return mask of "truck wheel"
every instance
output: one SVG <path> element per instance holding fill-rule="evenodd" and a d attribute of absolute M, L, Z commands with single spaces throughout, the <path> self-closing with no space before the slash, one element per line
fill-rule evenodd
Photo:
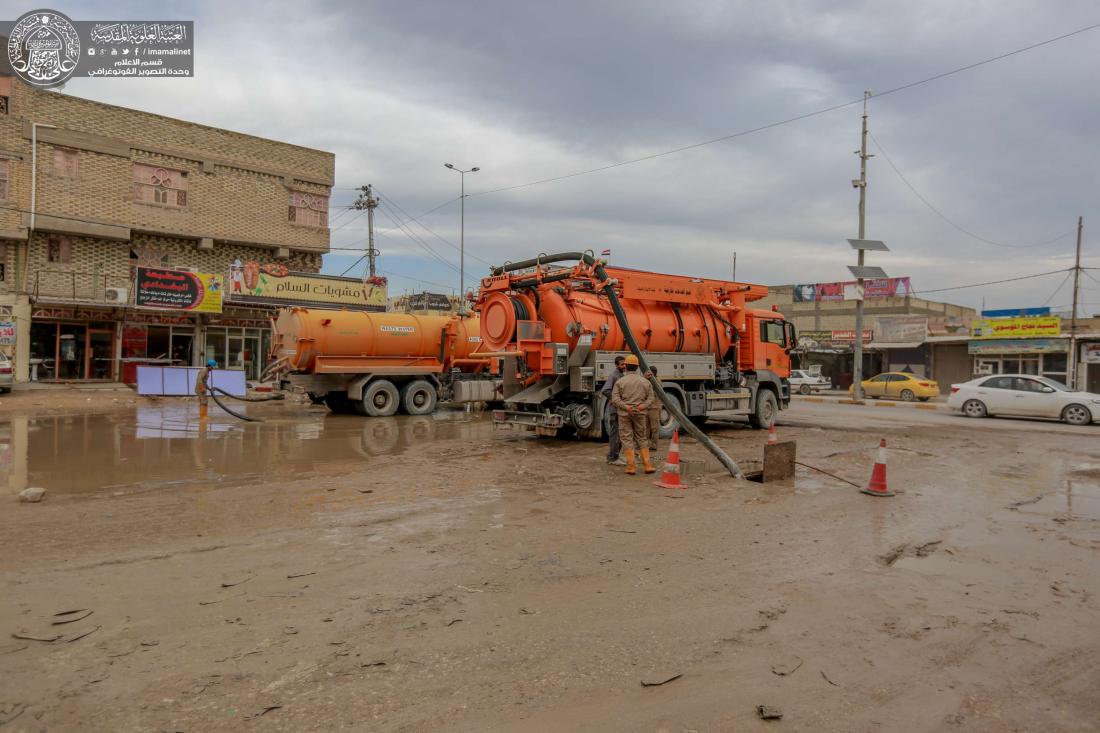
<path fill-rule="evenodd" d="M 433 412 L 437 403 L 437 394 L 433 385 L 429 381 L 417 379 L 407 383 L 400 389 L 400 396 L 401 406 L 404 412 L 410 415 L 426 415 Z"/>
<path fill-rule="evenodd" d="M 387 380 L 377 380 L 369 383 L 364 389 L 361 404 L 361 413 L 373 417 L 387 417 L 395 414 L 400 403 L 400 396 L 398 390 L 394 384 Z M 358 411 L 360 405 L 356 405 Z"/>
<path fill-rule="evenodd" d="M 681 426 L 678 421 L 663 405 L 660 414 L 660 426 L 658 434 L 660 439 L 670 439 L 675 431 L 679 430 Z M 681 409 L 684 409 L 684 405 L 680 402 L 679 397 L 675 392 L 666 391 L 666 395 L 676 402 Z"/>
<path fill-rule="evenodd" d="M 749 417 L 750 425 L 755 429 L 769 428 L 774 423 L 778 410 L 775 394 L 770 390 L 765 389 L 758 391 L 755 410 Z"/>

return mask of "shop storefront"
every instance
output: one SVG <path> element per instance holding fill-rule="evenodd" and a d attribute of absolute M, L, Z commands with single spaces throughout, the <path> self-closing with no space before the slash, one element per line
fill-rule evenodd
<path fill-rule="evenodd" d="M 215 359 L 222 368 L 244 371 L 246 379 L 258 381 L 267 365 L 271 347 L 270 315 L 273 315 L 274 309 L 252 308 L 248 309 L 233 309 L 221 316 L 212 318 L 203 328 L 203 347 L 202 360 Z"/>
<path fill-rule="evenodd" d="M 196 347 L 197 319 L 193 316 L 128 310 L 124 313 L 120 327 L 120 380 L 129 384 L 136 383 L 137 367 L 141 365 L 172 366 L 194 365 L 197 358 Z"/>
<path fill-rule="evenodd" d="M 1100 393 L 1100 340 L 1093 341 L 1085 340 L 1078 345 L 1079 352 L 1078 371 L 1078 388 L 1088 392 Z"/>
<path fill-rule="evenodd" d="M 116 345 L 117 341 L 117 326 L 112 310 L 51 308 L 39 308 L 32 312 L 29 362 L 31 379 L 45 381 L 85 381 L 114 381 L 117 377 Z"/>
<path fill-rule="evenodd" d="M 829 378 L 834 389 L 846 389 L 853 383 L 854 353 L 853 349 L 855 332 L 851 330 L 834 330 L 832 331 L 802 331 L 798 333 L 799 344 L 793 355 L 795 368 L 808 369 L 819 366 L 821 374 Z M 884 352 L 875 350 L 871 341 L 872 331 L 868 329 L 864 331 L 863 374 L 868 376 L 883 372 Z"/>
<path fill-rule="evenodd" d="M 971 340 L 967 347 L 972 359 L 972 373 L 976 376 L 996 374 L 1028 374 L 1041 375 L 1065 383 L 1068 377 L 1068 339 L 1058 338 L 1038 338 L 1034 339 L 1007 339 Z"/>

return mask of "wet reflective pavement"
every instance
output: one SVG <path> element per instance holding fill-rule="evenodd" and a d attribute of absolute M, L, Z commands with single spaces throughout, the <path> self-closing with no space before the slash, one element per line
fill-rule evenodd
<path fill-rule="evenodd" d="M 399 455 L 413 447 L 424 449 L 430 442 L 457 439 L 480 443 L 492 438 L 494 429 L 486 414 L 441 410 L 432 415 L 365 419 L 357 416 L 333 415 L 323 408 L 298 405 L 266 405 L 251 412 L 264 422 L 242 422 L 212 407 L 210 420 L 200 424 L 194 405 L 165 403 L 108 414 L 28 417 L 19 415 L 0 421 L 0 480 L 10 494 L 31 486 L 45 486 L 52 494 L 109 491 L 129 492 L 216 482 L 227 485 L 258 482 L 269 478 L 292 479 L 312 475 L 338 475 L 360 469 L 379 457 Z"/>

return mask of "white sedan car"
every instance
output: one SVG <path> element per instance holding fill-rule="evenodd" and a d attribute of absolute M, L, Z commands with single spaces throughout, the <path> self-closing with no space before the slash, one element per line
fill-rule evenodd
<path fill-rule="evenodd" d="M 1021 416 L 1059 419 L 1072 425 L 1086 425 L 1100 420 L 1100 394 L 1073 391 L 1058 381 L 1040 376 L 1021 374 L 1003 374 L 976 378 L 966 383 L 951 385 L 948 407 L 969 417 L 1004 416 Z"/>
<path fill-rule="evenodd" d="M 795 369 L 791 371 L 789 380 L 792 392 L 797 392 L 803 395 L 808 395 L 812 392 L 830 388 L 832 380 L 819 374 L 813 374 L 808 371 Z"/>

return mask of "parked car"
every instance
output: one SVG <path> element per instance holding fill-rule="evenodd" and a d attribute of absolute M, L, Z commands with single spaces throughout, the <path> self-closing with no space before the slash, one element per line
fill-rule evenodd
<path fill-rule="evenodd" d="M 0 352 L 0 393 L 7 393 L 11 391 L 13 382 L 13 366 L 12 362 L 8 356 Z"/>
<path fill-rule="evenodd" d="M 978 418 L 997 415 L 1034 417 L 1058 419 L 1073 425 L 1086 425 L 1100 420 L 1100 394 L 1074 391 L 1058 381 L 1045 377 L 1022 374 L 1004 374 L 991 376 L 983 376 L 964 383 L 951 385 L 948 405 L 950 409 L 959 411 L 965 416 Z"/>
<path fill-rule="evenodd" d="M 935 381 L 904 372 L 891 372 L 877 375 L 869 379 L 862 381 L 864 395 L 874 398 L 884 397 L 897 398 L 907 402 L 915 399 L 926 402 L 940 394 L 938 385 Z M 849 388 L 849 394 L 854 393 L 854 386 Z"/>
<path fill-rule="evenodd" d="M 812 392 L 830 388 L 832 383 L 828 378 L 818 374 L 813 374 L 805 370 L 791 370 L 790 379 L 791 389 L 803 395 L 808 395 Z"/>

